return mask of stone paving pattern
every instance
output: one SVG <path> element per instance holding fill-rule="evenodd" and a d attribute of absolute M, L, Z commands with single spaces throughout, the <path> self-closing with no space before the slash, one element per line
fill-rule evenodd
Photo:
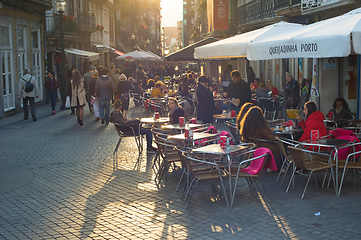
<path fill-rule="evenodd" d="M 306 180 L 305 176 L 296 177 L 295 189 L 285 193 L 286 183 L 280 188 L 280 183 L 275 181 L 277 173 L 262 172 L 261 178 L 270 200 L 268 204 L 261 196 L 252 194 L 244 179 L 237 190 L 234 206 L 228 209 L 224 198 L 219 199 L 208 183 L 200 183 L 187 210 L 184 201 L 179 199 L 179 193 L 175 189 L 181 173 L 180 169 L 172 169 L 159 188 L 154 184 L 151 164 L 155 154 L 142 153 L 140 165 L 136 168 L 137 149 L 133 139 L 123 139 L 118 155 L 119 169 L 113 170 L 112 153 L 119 138 L 112 124 L 106 126 L 94 121 L 94 118 L 85 107 L 84 126 L 78 126 L 75 115 L 69 115 L 70 111 L 60 111 L 54 116 L 50 115 L 50 105 L 37 108 L 38 121 L 23 120 L 23 114 L 18 114 L 0 121 L 0 163 L 13 164 L 29 169 L 34 175 L 33 181 L 20 188 L 0 194 L 0 239 L 360 239 L 361 230 L 360 225 L 360 179 L 354 187 L 350 175 L 345 183 L 340 197 L 336 196 L 331 188 L 317 188 L 311 180 L 304 199 L 300 199 Z M 318 174 L 320 183 L 323 175 Z M 318 211 L 321 215 L 315 216 Z"/>

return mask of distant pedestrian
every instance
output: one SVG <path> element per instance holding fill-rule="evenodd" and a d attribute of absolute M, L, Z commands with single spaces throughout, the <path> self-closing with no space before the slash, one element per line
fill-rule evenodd
<path fill-rule="evenodd" d="M 39 95 L 38 93 L 37 80 L 32 76 L 29 74 L 31 73 L 29 69 L 24 69 L 23 73 L 23 77 L 20 77 L 19 84 L 19 101 L 22 97 L 23 100 L 24 118 L 26 121 L 28 118 L 28 101 L 31 107 L 31 112 L 32 116 L 34 122 L 37 120 L 36 116 L 35 101 L 35 96 L 37 99 Z"/>
<path fill-rule="evenodd" d="M 72 65 L 72 69 L 71 67 L 67 72 L 66 76 L 67 86 L 67 96 L 71 97 L 70 98 L 70 102 L 72 97 L 71 85 L 71 81 L 73 78 L 74 71 L 76 70 L 75 67 L 75 65 Z M 75 108 L 71 107 L 71 111 L 70 115 L 76 114 L 75 113 Z"/>
<path fill-rule="evenodd" d="M 60 83 L 59 79 L 54 76 L 54 72 L 53 71 L 49 71 L 51 72 L 48 72 L 48 76 L 45 81 L 45 88 L 48 92 L 49 97 L 50 99 L 52 110 L 51 114 L 53 115 L 57 112 L 55 112 L 55 108 L 57 97 L 57 89 L 61 87 L 61 83 Z"/>
<path fill-rule="evenodd" d="M 114 85 L 114 81 L 109 77 L 109 73 L 108 69 L 104 68 L 106 69 L 102 69 L 100 73 L 101 77 L 98 78 L 96 82 L 95 89 L 96 96 L 98 97 L 99 101 L 100 114 L 101 120 L 101 124 L 105 124 L 103 123 L 109 124 L 110 106 L 110 102 L 112 98 L 113 90 L 115 89 Z"/>
<path fill-rule="evenodd" d="M 100 119 L 99 102 L 98 98 L 95 93 L 95 85 L 97 80 L 99 76 L 97 69 L 92 72 L 92 76 L 93 78 L 90 84 L 90 93 L 92 100 L 91 102 L 93 107 L 95 119 L 95 121 L 99 121 Z"/>
<path fill-rule="evenodd" d="M 90 66 L 88 72 L 84 74 L 84 78 L 86 93 L 86 99 L 88 103 L 89 110 L 91 114 L 94 114 L 91 102 L 92 101 L 90 91 L 90 84 L 93 78 L 92 75 L 93 70 L 94 72 L 94 66 Z"/>
<path fill-rule="evenodd" d="M 83 125 L 83 109 L 86 103 L 86 95 L 84 83 L 84 79 L 81 76 L 79 71 L 75 70 L 73 75 L 73 79 L 71 81 L 72 97 L 71 102 L 71 106 L 75 108 L 76 108 L 76 113 L 79 125 Z"/>

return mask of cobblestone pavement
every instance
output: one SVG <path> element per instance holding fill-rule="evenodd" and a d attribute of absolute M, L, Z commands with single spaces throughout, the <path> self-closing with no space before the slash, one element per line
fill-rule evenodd
<path fill-rule="evenodd" d="M 300 198 L 306 179 L 298 176 L 295 182 L 295 189 L 285 194 L 285 185 L 280 188 L 280 183 L 275 181 L 277 173 L 262 173 L 261 178 L 270 200 L 269 204 L 260 196 L 252 194 L 244 180 L 237 190 L 234 206 L 228 209 L 224 198 L 219 199 L 207 183 L 200 183 L 187 210 L 183 200 L 178 199 L 179 193 L 174 190 L 181 174 L 180 168 L 171 171 L 158 189 L 154 183 L 151 164 L 155 154 L 142 153 L 140 165 L 136 168 L 137 151 L 134 140 L 128 139 L 122 141 L 118 156 L 119 168 L 114 171 L 112 156 L 118 137 L 113 126 L 100 125 L 86 108 L 83 126 L 78 126 L 75 115 L 69 116 L 69 111 L 60 111 L 54 116 L 50 115 L 50 105 L 37 108 L 38 121 L 24 120 L 21 113 L 0 121 L 0 163 L 20 166 L 29 170 L 34 174 L 34 178 L 27 184 L 19 188 L 0 194 L 0 239 L 360 239 L 360 180 L 355 187 L 351 182 L 351 176 L 345 183 L 340 197 L 336 196 L 331 188 L 317 188 L 311 180 L 304 200 Z M 318 211 L 321 215 L 315 216 Z"/>

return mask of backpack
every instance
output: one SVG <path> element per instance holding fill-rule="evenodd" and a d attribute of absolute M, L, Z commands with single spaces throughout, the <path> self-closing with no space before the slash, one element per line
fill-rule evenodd
<path fill-rule="evenodd" d="M 33 91 L 34 87 L 34 85 L 35 84 L 31 83 L 32 76 L 29 80 L 30 81 L 27 81 L 21 77 L 22 80 L 26 82 L 24 91 L 28 93 L 32 91 Z"/>

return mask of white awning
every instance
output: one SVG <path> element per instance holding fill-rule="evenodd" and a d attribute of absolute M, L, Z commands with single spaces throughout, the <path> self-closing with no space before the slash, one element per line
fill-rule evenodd
<path fill-rule="evenodd" d="M 112 50 L 113 52 L 117 49 L 115 49 L 109 46 L 102 44 L 94 44 L 95 47 L 100 48 Z"/>
<path fill-rule="evenodd" d="M 264 60 L 284 58 L 319 58 L 342 57 L 349 56 L 352 52 L 352 47 L 357 54 L 361 54 L 361 7 L 343 15 L 321 21 L 305 26 L 299 30 L 262 38 L 248 44 L 247 55 L 248 60 Z"/>
<path fill-rule="evenodd" d="M 69 54 L 73 54 L 79 56 L 85 57 L 89 59 L 91 61 L 93 61 L 99 59 L 99 53 L 91 52 L 86 51 L 77 49 L 69 48 L 63 50 L 65 51 L 65 52 Z"/>

